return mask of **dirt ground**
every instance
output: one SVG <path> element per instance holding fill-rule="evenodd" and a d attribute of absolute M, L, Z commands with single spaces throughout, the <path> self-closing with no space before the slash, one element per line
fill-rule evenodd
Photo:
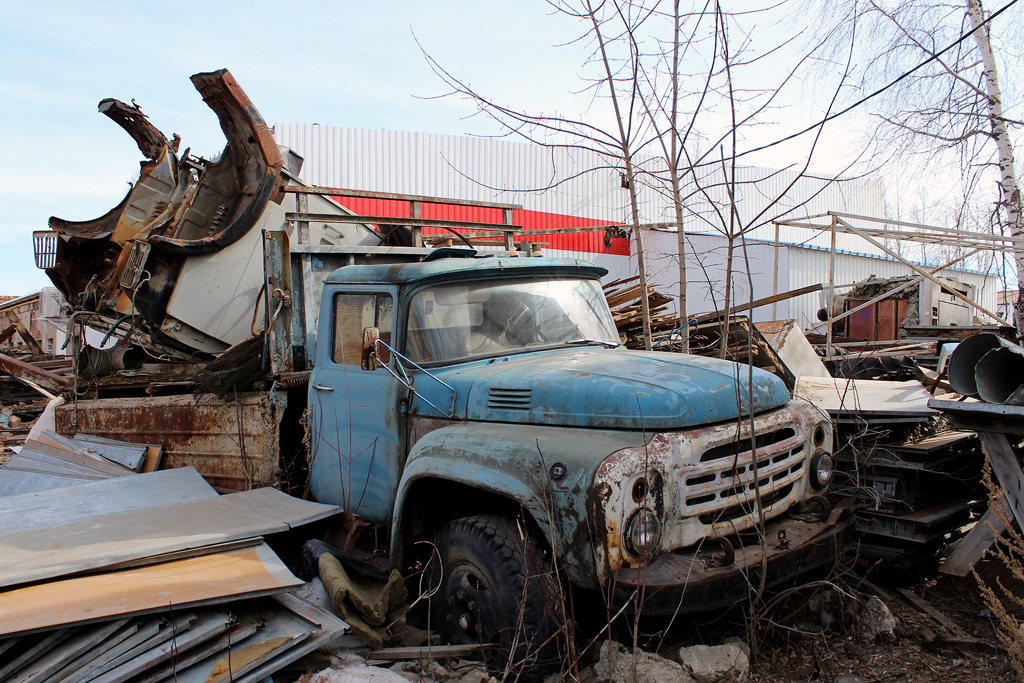
<path fill-rule="evenodd" d="M 935 573 L 908 583 L 881 580 L 876 583 L 886 595 L 883 600 L 897 620 L 893 638 L 883 636 L 878 642 L 868 643 L 857 638 L 850 628 L 823 629 L 821 633 L 806 634 L 772 628 L 770 645 L 762 649 L 762 657 L 752 668 L 753 680 L 758 683 L 802 682 L 806 681 L 849 682 L 931 683 L 937 681 L 961 681 L 969 683 L 999 683 L 1018 680 L 1006 655 L 998 645 L 995 622 L 983 600 L 974 577 L 959 578 Z M 914 606 L 899 593 L 900 588 L 907 588 L 963 631 L 958 640 L 937 620 Z M 1005 573 L 988 561 L 979 564 L 980 573 L 988 579 L 999 573 L 1005 579 Z M 1013 589 L 1021 596 L 1024 586 L 1017 585 Z M 1016 613 L 1017 620 L 1024 619 L 1024 614 Z"/>

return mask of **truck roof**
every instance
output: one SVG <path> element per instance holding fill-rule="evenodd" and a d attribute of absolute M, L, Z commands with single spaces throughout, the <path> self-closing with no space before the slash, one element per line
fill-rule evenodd
<path fill-rule="evenodd" d="M 599 278 L 607 274 L 608 269 L 583 260 L 533 257 L 485 257 L 447 258 L 422 262 L 390 264 L 356 265 L 343 266 L 332 272 L 325 281 L 329 284 L 381 283 L 402 284 L 439 279 L 457 279 L 475 277 L 485 274 L 496 276 L 504 274 L 513 275 L 539 274 Z"/>

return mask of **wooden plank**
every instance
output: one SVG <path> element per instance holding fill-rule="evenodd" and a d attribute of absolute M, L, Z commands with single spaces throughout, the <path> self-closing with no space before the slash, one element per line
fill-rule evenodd
<path fill-rule="evenodd" d="M 17 315 L 11 310 L 4 311 L 8 319 L 31 350 L 33 355 L 40 356 L 45 354 L 38 341 L 33 337 Z"/>
<path fill-rule="evenodd" d="M 0 635 L 29 633 L 39 630 L 112 618 L 153 613 L 173 607 L 179 609 L 268 594 L 303 585 L 268 547 L 260 546 L 120 571 L 76 577 L 12 589 L 0 593 Z"/>
<path fill-rule="evenodd" d="M 453 657 L 461 658 L 471 656 L 485 646 L 481 644 L 459 644 L 455 645 L 427 645 L 412 647 L 395 647 L 376 650 L 368 652 L 365 656 L 368 661 L 387 661 L 391 662 L 398 661 Z"/>
<path fill-rule="evenodd" d="M 13 336 L 17 329 L 14 323 L 10 324 L 0 332 L 0 344 L 4 343 Z"/>
<path fill-rule="evenodd" d="M 981 440 L 983 449 L 988 456 L 994 473 L 1003 491 L 1006 503 L 1017 523 L 1019 528 L 1024 529 L 1024 473 L 1021 469 L 1020 461 L 1010 445 L 1005 433 L 980 432 L 979 436 Z"/>
<path fill-rule="evenodd" d="M 735 305 L 729 308 L 727 312 L 721 311 L 716 311 L 694 316 L 698 323 L 700 323 L 718 319 L 726 315 L 732 315 L 738 312 L 754 309 L 787 300 L 794 297 L 817 292 L 823 290 L 823 284 L 816 284 L 758 299 L 751 302 Z"/>
<path fill-rule="evenodd" d="M 963 577 L 967 575 L 971 569 L 985 554 L 995 541 L 996 537 L 1004 531 L 1005 527 L 992 510 L 987 510 L 970 531 L 961 539 L 957 543 L 953 551 L 944 561 L 938 570 L 946 574 Z M 1010 514 L 1007 510 L 1004 514 Z"/>
<path fill-rule="evenodd" d="M 159 468 L 163 455 L 163 450 L 162 446 L 148 446 L 145 459 L 140 472 L 146 473 L 153 472 Z"/>
<path fill-rule="evenodd" d="M 26 531 L 15 531 L 0 535 L 0 588 L 102 568 L 118 563 L 158 554 L 196 548 L 285 531 L 295 526 L 319 520 L 339 512 L 340 508 L 299 500 L 274 489 L 256 489 L 188 503 L 119 513 Z"/>
<path fill-rule="evenodd" d="M 966 638 L 967 634 L 945 615 L 936 609 L 928 602 L 908 589 L 904 588 L 897 588 L 898 592 L 913 605 L 926 614 L 930 616 L 946 629 L 950 634 L 957 637 Z"/>
<path fill-rule="evenodd" d="M 0 498 L 0 530 L 27 531 L 31 529 L 61 525 L 107 515 L 195 502 L 220 497 L 193 467 L 82 483 L 66 490 L 36 492 Z"/>

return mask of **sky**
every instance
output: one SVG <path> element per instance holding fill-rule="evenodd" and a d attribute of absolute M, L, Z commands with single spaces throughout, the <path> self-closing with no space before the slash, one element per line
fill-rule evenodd
<path fill-rule="evenodd" d="M 448 89 L 428 66 L 423 50 L 454 74 L 492 98 L 532 111 L 601 118 L 601 109 L 578 90 L 587 48 L 571 41 L 582 32 L 576 20 L 554 13 L 544 0 L 475 0 L 356 2 L 215 2 L 111 3 L 59 0 L 49 3 L 14 3 L 0 13 L 0 95 L 4 161 L 0 176 L 0 294 L 26 295 L 50 284 L 44 273 L 33 266 L 31 233 L 45 228 L 51 214 L 67 220 L 89 220 L 105 213 L 123 198 L 142 158 L 132 139 L 95 109 L 106 96 L 136 102 L 162 132 L 181 135 L 183 147 L 209 159 L 225 145 L 215 117 L 203 103 L 188 78 L 193 73 L 228 67 L 268 123 L 305 123 L 463 135 L 493 135 L 500 132 L 493 122 L 475 115 L 471 102 L 442 96 Z M 775 123 L 748 133 L 750 145 L 794 129 L 818 115 L 821 106 L 796 85 L 780 102 Z M 827 174 L 842 166 L 860 121 L 852 117 L 832 127 L 818 151 L 816 170 Z M 780 167 L 803 162 L 806 144 L 796 143 L 763 155 L 761 162 Z M 761 68 L 774 77 L 779 67 L 767 62 Z M 770 17 L 751 22 L 771 28 Z"/>

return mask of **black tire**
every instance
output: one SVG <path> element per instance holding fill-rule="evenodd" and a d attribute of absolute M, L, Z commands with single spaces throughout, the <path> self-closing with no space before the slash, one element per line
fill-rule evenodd
<path fill-rule="evenodd" d="M 440 583 L 438 591 L 431 599 L 431 626 L 450 644 L 484 643 L 494 647 L 485 648 L 484 659 L 492 669 L 502 669 L 510 662 L 513 671 L 528 668 L 538 671 L 558 662 L 565 639 L 558 631 L 564 623 L 565 608 L 548 562 L 535 541 L 527 534 L 524 539 L 515 520 L 503 516 L 481 515 L 456 520 L 443 527 L 435 539 L 440 559 L 440 570 L 433 573 Z"/>

